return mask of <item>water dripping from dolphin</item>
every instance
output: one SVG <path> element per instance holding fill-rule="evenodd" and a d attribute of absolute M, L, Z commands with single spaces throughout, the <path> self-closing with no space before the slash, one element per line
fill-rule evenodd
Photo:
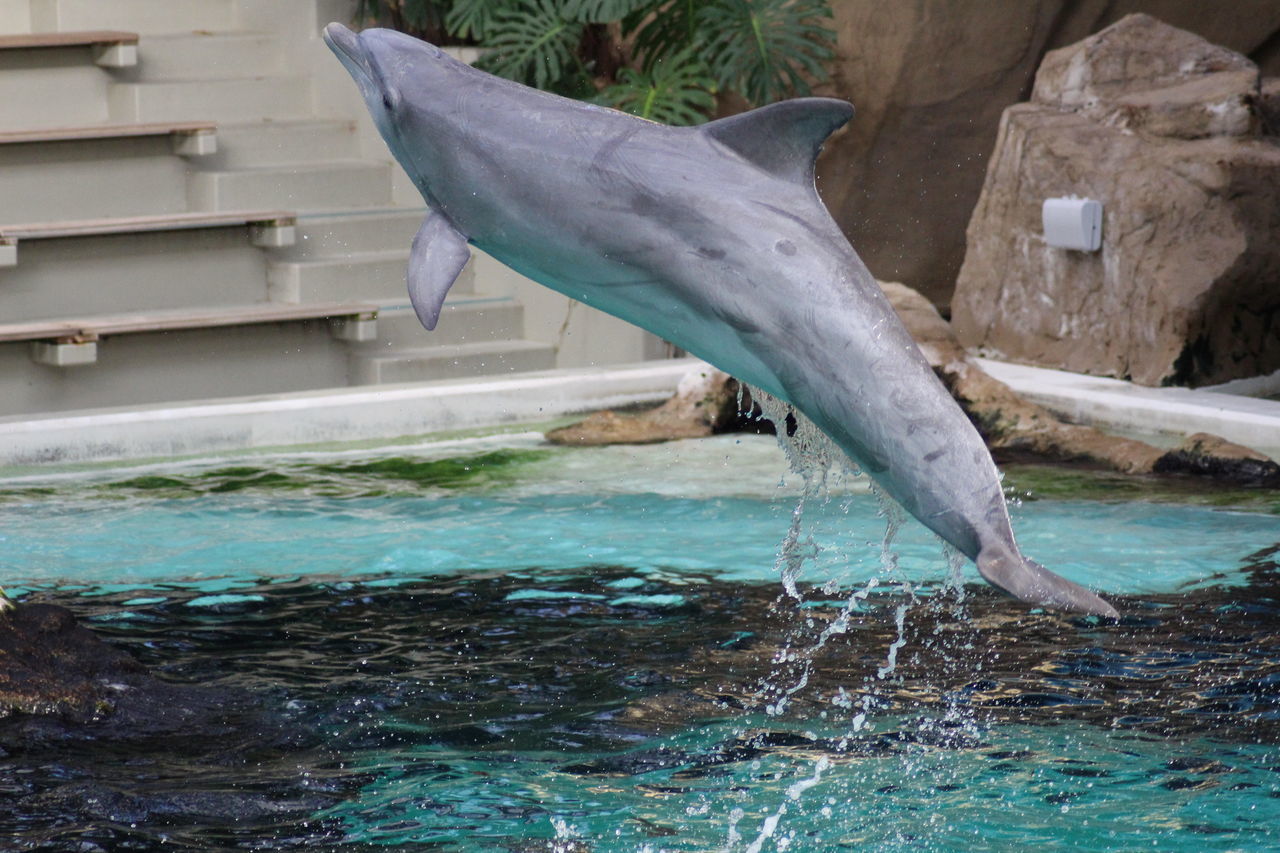
<path fill-rule="evenodd" d="M 526 87 L 471 68 L 430 44 L 384 28 L 355 33 L 337 23 L 327 25 L 323 38 L 354 79 L 386 144 L 417 186 L 431 211 L 414 240 L 408 270 L 409 296 L 424 327 L 434 329 L 447 293 L 475 246 L 536 282 L 649 330 L 800 410 L 913 516 L 974 562 L 983 579 L 1016 598 L 1042 606 L 1104 616 L 1118 615 L 1103 598 L 1024 557 L 1016 544 L 996 467 L 979 434 L 935 375 L 877 284 L 817 196 L 814 163 L 827 137 L 853 117 L 852 105 L 832 98 L 792 99 L 693 128 L 670 127 Z"/>

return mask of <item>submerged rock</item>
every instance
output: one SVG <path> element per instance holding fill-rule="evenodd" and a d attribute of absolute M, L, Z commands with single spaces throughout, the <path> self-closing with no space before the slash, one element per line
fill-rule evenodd
<path fill-rule="evenodd" d="M 951 307 L 958 340 L 1000 358 L 1082 373 L 1123 378 L 1144 385 L 1206 385 L 1280 370 L 1280 291 L 1274 286 L 1280 275 L 1280 139 L 1265 134 L 1274 129 L 1274 86 L 1262 87 L 1258 68 L 1245 57 L 1145 15 L 1130 15 L 1088 39 L 1048 54 L 1039 69 L 1031 101 L 1005 110 L 983 190 L 968 227 L 968 246 Z M 1053 247 L 1044 241 L 1040 207 L 1045 199 L 1072 195 L 1096 199 L 1103 204 L 1102 247 L 1086 252 Z"/>
<path fill-rule="evenodd" d="M 0 616 L 0 749 L 66 740 L 141 741 L 175 737 L 207 738 L 198 751 L 232 754 L 246 745 L 297 745 L 305 735 L 263 715 L 256 699 L 245 692 L 206 686 L 176 684 L 155 678 L 131 655 L 110 645 L 81 625 L 67 608 L 45 603 L 20 603 Z"/>
<path fill-rule="evenodd" d="M 71 719 L 88 720 L 108 714 L 113 710 L 125 683 L 145 674 L 142 666 L 128 654 L 106 645 L 91 632 L 78 624 L 70 611 L 55 605 L 35 603 L 14 606 L 0 616 L 0 719 L 17 714 L 62 717 Z"/>

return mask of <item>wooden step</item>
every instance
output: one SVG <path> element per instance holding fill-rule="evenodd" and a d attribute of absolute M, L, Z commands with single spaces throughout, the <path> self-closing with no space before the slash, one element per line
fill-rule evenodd
<path fill-rule="evenodd" d="M 129 67 L 137 65 L 137 48 L 139 37 L 137 33 L 111 30 L 96 30 L 92 31 L 20 34 L 0 36 L 0 50 L 20 50 L 85 47 L 92 48 L 95 63 L 105 67 Z"/>
<path fill-rule="evenodd" d="M 0 342 L 31 340 L 90 340 L 114 334 L 140 333 L 332 318 L 361 317 L 375 320 L 379 307 L 368 303 L 342 302 L 337 303 L 280 304 L 266 303 L 242 306 L 188 309 L 26 322 L 0 325 Z"/>
<path fill-rule="evenodd" d="M 49 239 L 247 226 L 251 229 L 253 243 L 266 249 L 293 245 L 296 231 L 296 213 L 284 211 L 219 211 L 212 212 L 176 213 L 148 216 L 6 225 L 0 225 L 0 267 L 17 265 L 17 244 L 24 240 Z"/>
<path fill-rule="evenodd" d="M 175 153 L 199 156 L 216 152 L 216 125 L 211 121 L 131 124 L 106 124 L 90 126 L 0 131 L 0 145 L 114 139 L 159 136 L 173 136 Z"/>

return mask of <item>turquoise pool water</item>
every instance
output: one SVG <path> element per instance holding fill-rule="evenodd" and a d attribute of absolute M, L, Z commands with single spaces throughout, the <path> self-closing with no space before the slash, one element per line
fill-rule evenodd
<path fill-rule="evenodd" d="M 912 521 L 902 527 L 886 560 L 880 502 L 854 479 L 806 501 L 793 550 L 794 596 L 779 583 L 781 544 L 793 521 L 799 489 L 770 437 L 734 437 L 640 448 L 550 450 L 529 435 L 382 454 L 292 456 L 5 481 L 0 487 L 0 560 L 10 592 L 63 604 L 171 683 L 236 693 L 201 744 L 62 733 L 36 739 L 11 716 L 0 727 L 1 827 L 32 849 L 392 849 L 670 851 L 1048 849 L 1256 850 L 1280 847 L 1280 657 L 1276 595 L 1280 502 L 1261 493 L 1205 493 L 1100 476 L 1013 469 L 1007 481 L 1023 550 L 1057 571 L 1110 594 L 1126 617 L 1117 625 L 1038 612 L 996 596 L 964 565 L 958 587 L 937 540 Z"/>

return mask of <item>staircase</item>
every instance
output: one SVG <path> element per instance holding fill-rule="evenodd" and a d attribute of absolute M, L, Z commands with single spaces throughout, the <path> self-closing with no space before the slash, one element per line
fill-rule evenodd
<path fill-rule="evenodd" d="M 351 19 L 355 3 L 346 0 L 0 0 L 0 284 L 0 417 L 361 385 L 430 381 L 531 370 L 640 361 L 662 354 L 655 339 L 620 322 L 577 306 L 478 255 L 452 289 L 436 333 L 421 329 L 408 303 L 404 282 L 409 245 L 426 212 L 417 194 L 376 135 L 351 82 L 317 36 L 324 22 Z"/>

